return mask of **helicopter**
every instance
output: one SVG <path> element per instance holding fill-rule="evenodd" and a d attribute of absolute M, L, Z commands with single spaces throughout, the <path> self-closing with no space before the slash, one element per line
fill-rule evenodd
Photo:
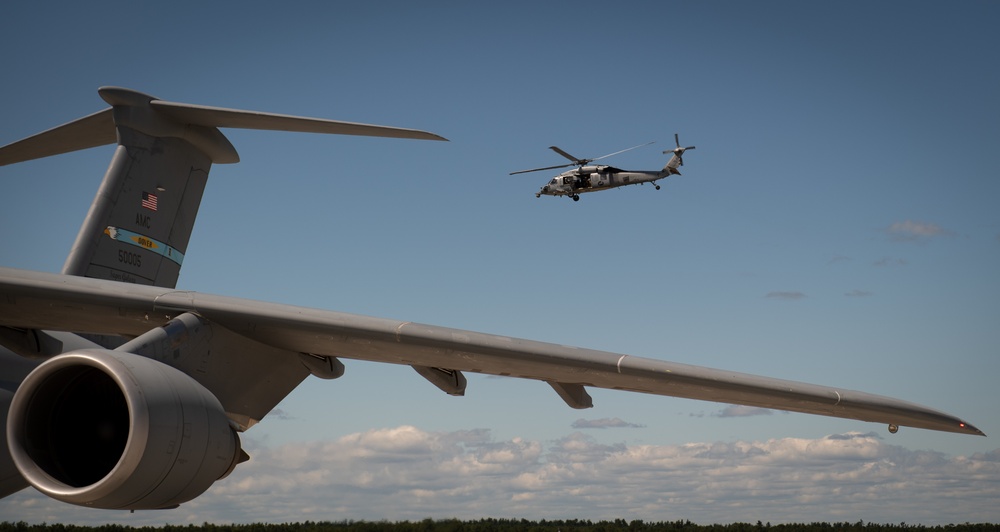
<path fill-rule="evenodd" d="M 577 166 L 575 170 L 568 170 L 554 177 L 535 194 L 536 198 L 542 195 L 571 197 L 575 201 L 579 201 L 579 193 L 602 191 L 628 185 L 650 183 L 659 191 L 660 186 L 655 182 L 671 175 L 681 175 L 677 168 L 683 165 L 683 153 L 687 150 L 695 149 L 695 146 L 681 147 L 678 134 L 675 134 L 676 149 L 662 151 L 663 154 L 674 154 L 660 171 L 628 171 L 605 165 L 589 165 L 589 163 L 654 143 L 650 142 L 591 159 L 583 159 L 575 157 L 556 146 L 550 146 L 550 149 L 570 160 L 573 163 L 511 172 L 510 175 Z"/>

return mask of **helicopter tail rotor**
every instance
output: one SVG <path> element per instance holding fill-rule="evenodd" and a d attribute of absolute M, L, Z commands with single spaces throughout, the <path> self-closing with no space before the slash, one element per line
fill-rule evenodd
<path fill-rule="evenodd" d="M 677 166 L 683 166 L 683 153 L 687 150 L 695 149 L 695 146 L 681 147 L 679 140 L 679 135 L 675 133 L 675 140 L 676 148 L 672 150 L 667 150 L 663 151 L 663 154 L 673 153 L 677 160 Z"/>

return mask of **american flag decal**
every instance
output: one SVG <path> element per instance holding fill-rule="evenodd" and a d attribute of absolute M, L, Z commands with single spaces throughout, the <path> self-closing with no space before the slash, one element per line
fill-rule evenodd
<path fill-rule="evenodd" d="M 148 192 L 142 192 L 141 206 L 150 210 L 155 211 L 157 210 L 157 202 L 158 200 L 156 195 Z"/>

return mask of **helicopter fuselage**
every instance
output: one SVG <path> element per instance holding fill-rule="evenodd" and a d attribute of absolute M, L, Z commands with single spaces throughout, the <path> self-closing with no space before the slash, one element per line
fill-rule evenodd
<path fill-rule="evenodd" d="M 596 158 L 580 159 L 555 146 L 549 148 L 573 163 L 512 172 L 511 175 L 576 166 L 574 170 L 566 171 L 552 178 L 536 192 L 536 197 L 543 195 L 570 197 L 577 202 L 581 193 L 600 191 L 635 184 L 652 183 L 657 191 L 661 188 L 655 182 L 672 175 L 680 175 L 678 168 L 683 165 L 682 155 L 687 150 L 694 149 L 694 146 L 680 147 L 679 136 L 675 134 L 676 149 L 662 151 L 672 155 L 664 167 L 658 171 L 628 171 L 605 165 L 589 165 L 593 161 L 635 149 L 651 143 L 643 144 Z"/>
<path fill-rule="evenodd" d="M 559 196 L 569 196 L 575 199 L 582 193 L 599 191 L 629 185 L 651 183 L 674 174 L 680 174 L 675 169 L 669 168 L 659 171 L 628 171 L 605 165 L 597 166 L 583 166 L 576 169 L 564 172 L 554 177 L 536 193 L 536 198 L 542 195 Z"/>

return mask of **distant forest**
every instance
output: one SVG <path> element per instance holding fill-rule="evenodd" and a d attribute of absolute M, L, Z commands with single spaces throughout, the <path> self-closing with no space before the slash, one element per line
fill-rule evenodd
<path fill-rule="evenodd" d="M 310 522 L 283 524 L 208 524 L 179 526 L 173 525 L 133 527 L 114 524 L 95 526 L 86 526 L 55 524 L 29 524 L 25 522 L 0 522 L 0 532 L 648 532 L 671 531 L 728 531 L 732 532 L 771 531 L 895 531 L 905 530 L 928 531 L 999 531 L 999 524 L 959 524 L 932 526 L 900 524 L 883 524 L 858 522 L 777 524 L 763 523 L 743 523 L 700 525 L 685 521 L 662 522 L 626 521 L 620 518 L 613 521 L 565 520 L 547 520 L 535 521 L 511 519 L 483 519 L 470 521 L 425 519 L 421 521 L 403 521 L 399 522 L 377 521 Z"/>

